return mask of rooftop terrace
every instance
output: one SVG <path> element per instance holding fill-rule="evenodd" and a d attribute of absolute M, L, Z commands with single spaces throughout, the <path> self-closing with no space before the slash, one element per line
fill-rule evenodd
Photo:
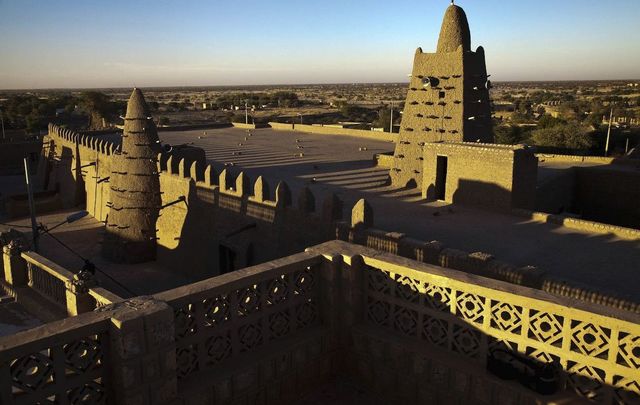
<path fill-rule="evenodd" d="M 345 209 L 349 209 L 360 198 L 366 198 L 375 211 L 375 227 L 405 234 L 414 238 L 425 240 L 439 240 L 451 247 L 468 251 L 483 251 L 519 266 L 532 265 L 542 268 L 556 275 L 620 294 L 637 300 L 639 296 L 635 269 L 640 261 L 640 240 L 624 240 L 612 235 L 599 235 L 554 225 L 527 220 L 520 217 L 457 206 L 444 206 L 440 203 L 425 203 L 416 190 L 394 190 L 386 185 L 388 169 L 376 167 L 372 159 L 373 154 L 393 151 L 394 144 L 390 142 L 344 136 L 336 136 L 267 129 L 252 130 L 249 137 L 246 130 L 231 128 L 205 130 L 165 132 L 159 134 L 162 142 L 172 144 L 192 143 L 204 149 L 209 162 L 221 169 L 225 163 L 234 163 L 229 169 L 236 173 L 242 170 L 254 180 L 259 174 L 272 181 L 286 180 L 294 192 L 307 185 L 317 197 L 332 191 L 345 201 Z M 540 174 L 555 172 L 573 166 L 594 164 L 580 162 L 564 163 L 545 161 L 540 164 Z"/>

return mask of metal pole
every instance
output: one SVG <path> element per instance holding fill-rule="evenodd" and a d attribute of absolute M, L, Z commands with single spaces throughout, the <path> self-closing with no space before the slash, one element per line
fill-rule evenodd
<path fill-rule="evenodd" d="M 34 203 L 33 196 L 32 186 L 30 177 L 29 168 L 28 158 L 24 158 L 25 179 L 27 188 L 29 207 L 31 219 L 32 234 L 33 246 L 35 252 L 38 252 L 38 230 L 36 220 Z"/>
<path fill-rule="evenodd" d="M 248 124 L 248 105 L 246 100 L 245 103 L 245 124 Z"/>
<path fill-rule="evenodd" d="M 626 141 L 625 150 L 625 154 L 629 153 L 628 152 L 629 144 L 629 139 L 627 136 Z"/>
<path fill-rule="evenodd" d="M 2 128 L 2 133 L 3 139 L 6 139 L 5 131 L 4 127 L 3 112 L 4 111 L 0 110 L 0 120 Z"/>
<path fill-rule="evenodd" d="M 612 123 L 613 108 L 613 104 L 610 111 L 610 113 L 607 135 L 605 147 L 605 151 L 604 155 L 605 157 L 608 156 L 609 145 L 610 139 L 610 135 Z"/>
<path fill-rule="evenodd" d="M 393 102 L 390 102 L 390 133 L 393 133 Z"/>

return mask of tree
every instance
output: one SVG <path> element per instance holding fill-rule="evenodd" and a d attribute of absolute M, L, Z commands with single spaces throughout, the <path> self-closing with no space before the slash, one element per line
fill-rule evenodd
<path fill-rule="evenodd" d="M 586 128 L 576 123 L 569 123 L 564 125 L 555 125 L 551 127 L 533 130 L 531 134 L 531 138 L 536 145 L 543 146 L 547 146 L 582 150 L 591 148 L 594 144 L 594 140 Z"/>
<path fill-rule="evenodd" d="M 389 107 L 386 106 L 378 110 L 378 117 L 372 122 L 372 126 L 378 128 L 382 128 L 388 132 L 390 128 L 391 111 Z M 396 122 L 400 115 L 398 111 L 395 108 L 393 114 L 394 118 L 394 122 Z"/>
<path fill-rule="evenodd" d="M 103 127 L 103 120 L 108 119 L 110 115 L 115 111 L 110 101 L 110 97 L 102 93 L 94 91 L 88 91 L 81 94 L 79 102 L 80 107 L 88 114 L 90 119 L 89 124 L 89 129 L 99 129 Z"/>
<path fill-rule="evenodd" d="M 231 118 L 231 122 L 236 123 L 245 123 L 246 121 L 247 115 L 246 117 L 244 112 L 242 113 L 238 113 L 234 114 Z M 252 115 L 248 115 L 248 123 L 254 123 Z"/>
<path fill-rule="evenodd" d="M 537 128 L 540 129 L 544 129 L 553 127 L 558 125 L 562 125 L 566 124 L 566 121 L 559 118 L 555 118 L 552 116 L 547 114 L 543 114 L 538 121 L 538 124 Z"/>
<path fill-rule="evenodd" d="M 527 138 L 527 132 L 522 129 L 521 127 L 508 125 L 502 126 L 497 126 L 493 128 L 494 134 L 494 139 L 495 143 L 500 144 L 516 144 L 523 143 Z"/>

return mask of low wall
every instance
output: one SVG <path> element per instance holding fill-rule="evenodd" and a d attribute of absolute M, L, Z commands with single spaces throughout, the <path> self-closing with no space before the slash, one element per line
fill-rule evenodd
<path fill-rule="evenodd" d="M 2 246 L 2 272 L 0 282 L 5 293 L 11 296 L 24 307 L 43 321 L 51 321 L 92 311 L 98 307 L 123 300 L 119 296 L 99 287 L 92 275 L 87 273 L 75 274 L 42 256 L 32 251 L 22 251 L 19 244 L 12 243 Z"/>
<path fill-rule="evenodd" d="M 640 240 L 640 230 L 602 223 L 583 219 L 532 211 L 516 209 L 511 211 L 515 215 L 535 221 L 545 223 L 550 223 L 563 226 L 569 229 L 573 229 L 598 234 L 611 234 L 621 239 L 630 240 Z"/>
<path fill-rule="evenodd" d="M 294 130 L 294 124 L 290 123 L 269 122 L 268 124 L 272 129 L 277 130 L 287 130 L 291 131 Z"/>
<path fill-rule="evenodd" d="M 231 125 L 236 128 L 244 129 L 248 129 L 265 128 L 269 126 L 267 124 L 255 123 L 249 124 L 232 122 Z"/>
<path fill-rule="evenodd" d="M 636 378 L 640 362 L 629 363 L 621 370 L 619 362 L 610 357 L 606 360 L 587 347 L 598 347 L 618 351 L 618 359 L 630 355 L 639 360 L 637 351 L 628 346 L 631 338 L 626 329 L 632 327 L 631 336 L 640 332 L 637 314 L 626 314 L 519 286 L 453 270 L 447 270 L 364 248 L 358 248 L 335 241 L 318 248 L 336 262 L 335 252 L 340 252 L 344 263 L 341 268 L 343 307 L 348 310 L 343 327 L 350 327 L 352 342 L 345 354 L 345 372 L 376 397 L 387 399 L 383 403 L 484 404 L 523 404 L 578 403 L 576 396 L 607 404 L 612 397 L 621 403 L 630 403 L 640 390 Z M 487 370 L 496 349 L 507 355 L 517 353 L 533 368 L 556 361 L 555 372 L 545 377 L 546 381 L 555 381 L 558 391 L 551 395 L 541 395 L 535 391 L 543 385 L 526 388 L 516 382 L 518 377 L 511 381 L 501 380 Z M 629 378 L 628 382 L 607 382 L 621 371 Z M 597 363 L 598 372 L 584 370 Z"/>
<path fill-rule="evenodd" d="M 323 126 L 317 125 L 297 124 L 293 124 L 293 130 L 308 133 L 332 135 L 343 135 L 352 136 L 360 138 L 380 140 L 383 141 L 396 142 L 398 138 L 398 134 L 391 134 L 387 132 L 383 132 L 367 130 L 362 130 Z"/>
<path fill-rule="evenodd" d="M 76 403 L 75 397 L 96 403 L 195 404 L 249 403 L 271 404 L 294 403 L 311 391 L 319 391 L 325 382 L 351 380 L 385 403 L 481 404 L 532 403 L 573 403 L 586 398 L 599 403 L 631 403 L 638 394 L 640 320 L 637 316 L 458 271 L 448 270 L 337 240 L 308 248 L 305 252 L 170 290 L 151 297 L 139 297 L 102 307 L 98 310 L 0 338 L 0 400 L 8 405 L 44 402 Z M 527 367 L 547 366 L 543 381 L 553 384 L 554 394 L 546 396 L 517 382 L 499 379 L 487 370 L 495 350 L 527 360 Z"/>
<path fill-rule="evenodd" d="M 545 161 L 554 162 L 567 162 L 603 164 L 612 164 L 617 159 L 609 157 L 587 156 L 569 155 L 549 154 L 539 153 L 534 154 L 539 160 L 541 162 Z"/>
<path fill-rule="evenodd" d="M 339 222 L 336 229 L 336 239 L 353 243 L 418 261 L 494 279 L 545 291 L 558 296 L 574 298 L 583 301 L 640 314 L 640 303 L 617 297 L 609 292 L 603 292 L 549 275 L 545 270 L 530 266 L 518 267 L 498 259 L 488 252 L 468 252 L 451 248 L 436 240 L 428 241 L 413 239 L 402 233 L 390 232 L 371 227 L 373 212 L 369 210 L 369 221 L 362 222 L 357 218 L 362 218 L 362 213 L 357 211 L 356 207 L 363 207 L 358 203 L 353 209 L 351 223 Z M 542 220 L 550 214 L 532 213 L 535 219 Z M 517 210 L 523 216 L 530 211 Z"/>
<path fill-rule="evenodd" d="M 211 129 L 231 127 L 232 125 L 229 123 L 207 123 L 205 124 L 179 125 L 173 126 L 158 126 L 157 129 L 158 132 L 175 131 L 184 131 L 202 129 Z"/>
<path fill-rule="evenodd" d="M 58 192 L 54 191 L 42 191 L 34 193 L 34 206 L 35 212 L 39 215 L 59 210 L 63 208 L 62 201 Z M 9 218 L 18 218 L 25 217 L 30 215 L 30 211 L 28 197 L 28 193 L 9 196 L 5 199 L 5 206 L 6 212 Z"/>
<path fill-rule="evenodd" d="M 374 159 L 378 167 L 391 169 L 393 166 L 394 162 L 394 158 L 393 154 L 388 154 L 380 153 L 374 155 Z"/>

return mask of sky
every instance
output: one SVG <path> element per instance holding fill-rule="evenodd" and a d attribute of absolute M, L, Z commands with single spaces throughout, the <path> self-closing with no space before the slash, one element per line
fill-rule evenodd
<path fill-rule="evenodd" d="M 0 0 L 0 89 L 181 86 L 379 82 L 403 82 L 411 71 L 415 49 L 420 46 L 426 53 L 435 51 L 441 21 L 449 0 L 394 1 L 360 0 L 261 0 L 224 1 L 106 0 Z M 465 9 L 471 29 L 472 48 L 482 45 L 486 52 L 488 72 L 494 81 L 543 80 L 640 79 L 640 0 L 457 0 L 457 4 Z"/>

